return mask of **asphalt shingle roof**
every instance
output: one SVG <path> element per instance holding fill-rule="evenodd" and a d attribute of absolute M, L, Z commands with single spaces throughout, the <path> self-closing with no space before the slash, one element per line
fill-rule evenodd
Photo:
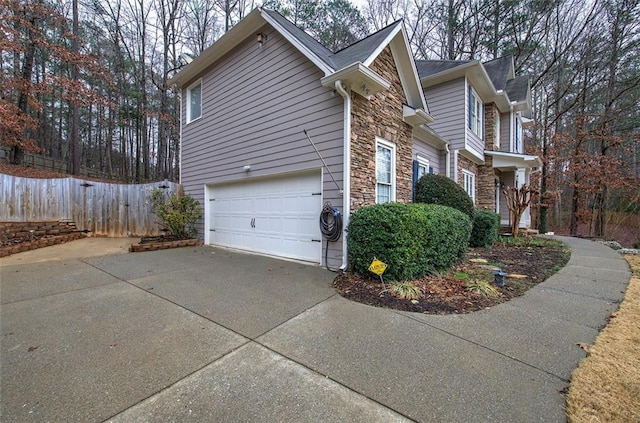
<path fill-rule="evenodd" d="M 468 60 L 417 60 L 415 61 L 418 74 L 420 79 L 436 74 L 443 71 L 449 70 L 469 62 Z"/>
<path fill-rule="evenodd" d="M 529 75 L 524 75 L 508 80 L 506 83 L 506 91 L 508 96 L 511 101 L 517 101 L 519 102 L 527 100 L 527 96 L 529 89 Z"/>
<path fill-rule="evenodd" d="M 374 52 L 397 26 L 401 25 L 401 21 L 397 21 L 378 31 L 360 40 L 353 44 L 334 53 L 286 18 L 276 11 L 267 9 L 262 9 L 267 15 L 273 19 L 288 32 L 326 64 L 334 70 L 339 70 L 346 66 L 356 62 L 363 62 L 373 54 Z"/>
<path fill-rule="evenodd" d="M 397 21 L 384 28 L 366 37 L 347 47 L 336 52 L 332 58 L 332 62 L 336 70 L 356 62 L 363 62 L 373 54 L 373 53 L 397 26 L 401 24 L 402 21 Z"/>
<path fill-rule="evenodd" d="M 325 63 L 332 68 L 331 56 L 335 53 L 325 47 L 303 30 L 299 28 L 279 13 L 273 10 L 265 9 L 261 10 L 273 19 L 307 48 Z"/>
<path fill-rule="evenodd" d="M 496 90 L 505 90 L 508 78 L 509 78 L 513 60 L 511 55 L 501 57 L 484 63 L 483 65 L 493 84 Z"/>

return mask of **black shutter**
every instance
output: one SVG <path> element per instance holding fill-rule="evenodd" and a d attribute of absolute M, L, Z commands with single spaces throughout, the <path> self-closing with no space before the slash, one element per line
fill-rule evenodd
<path fill-rule="evenodd" d="M 418 178 L 418 170 L 419 164 L 417 160 L 413 160 L 412 166 L 413 174 L 413 191 L 412 195 L 413 201 L 414 203 L 416 200 L 416 189 Z"/>

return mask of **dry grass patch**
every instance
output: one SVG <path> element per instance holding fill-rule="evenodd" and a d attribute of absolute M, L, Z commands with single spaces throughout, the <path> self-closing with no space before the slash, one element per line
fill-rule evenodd
<path fill-rule="evenodd" d="M 579 367 L 574 371 L 567 399 L 567 415 L 569 423 L 640 422 L 640 348 L 640 332 L 637 327 L 640 320 L 640 256 L 625 256 L 633 270 L 633 276 L 625 294 L 625 298 L 618 311 L 597 338 L 594 345 L 590 348 L 588 357 L 582 360 Z"/>

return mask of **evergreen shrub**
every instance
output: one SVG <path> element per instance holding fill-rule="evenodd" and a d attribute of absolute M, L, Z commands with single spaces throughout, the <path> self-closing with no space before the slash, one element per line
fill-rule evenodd
<path fill-rule="evenodd" d="M 350 259 L 354 272 L 367 275 L 369 266 L 375 257 L 388 265 L 383 276 L 388 280 L 403 281 L 422 278 L 430 272 L 447 269 L 464 257 L 468 247 L 472 225 L 470 220 L 464 213 L 449 207 L 432 204 L 409 204 L 389 203 L 362 207 L 351 215 L 347 231 L 347 242 Z"/>
<path fill-rule="evenodd" d="M 472 199 L 463 188 L 451 179 L 443 175 L 431 174 L 425 174 L 418 180 L 416 188 L 416 203 L 438 204 L 454 208 L 464 213 L 472 220 L 474 215 L 474 207 Z"/>
<path fill-rule="evenodd" d="M 483 247 L 487 248 L 491 247 L 498 237 L 500 225 L 500 216 L 497 214 L 489 211 L 479 210 L 474 211 L 473 226 L 471 234 L 470 243 L 470 247 Z"/>

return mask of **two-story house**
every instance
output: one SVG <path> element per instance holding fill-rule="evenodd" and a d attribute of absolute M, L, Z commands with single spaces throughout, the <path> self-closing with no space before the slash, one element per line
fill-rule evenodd
<path fill-rule="evenodd" d="M 467 191 L 477 208 L 494 211 L 501 215 L 502 224 L 507 225 L 509 221 L 509 214 L 502 189 L 507 186 L 518 187 L 529 183 L 531 173 L 541 164 L 537 156 L 524 154 L 523 127 L 533 122 L 529 117 L 531 112 L 531 93 L 528 76 L 515 76 L 513 57 L 507 56 L 483 63 L 477 60 L 465 61 L 417 61 L 416 65 L 425 95 L 428 100 L 434 122 L 428 125 L 449 143 L 451 160 L 447 163 L 449 175 Z M 520 227 L 531 226 L 529 210 L 521 218 Z"/>
<path fill-rule="evenodd" d="M 457 138 L 451 133 L 439 133 L 432 113 L 441 105 L 436 101 L 427 108 L 428 81 L 419 77 L 402 22 L 397 22 L 339 51 L 330 51 L 278 13 L 267 9 L 256 9 L 177 74 L 170 82 L 182 92 L 181 141 L 181 183 L 186 191 L 204 204 L 204 217 L 199 228 L 205 243 L 314 262 L 333 268 L 347 267 L 348 257 L 345 232 L 335 243 L 323 238 L 318 222 L 323 205 L 328 204 L 341 214 L 345 228 L 352 212 L 363 205 L 394 201 L 411 203 L 415 180 L 425 172 L 442 173 L 457 179 L 466 169 L 475 173 L 492 158 L 491 171 L 507 184 L 511 167 L 499 161 L 512 158 L 486 154 L 482 136 Z M 465 102 L 459 120 L 461 127 L 467 128 Z M 500 113 L 518 113 L 504 95 L 510 107 L 500 109 Z M 486 97 L 482 104 L 491 105 L 489 93 L 482 92 Z"/>

